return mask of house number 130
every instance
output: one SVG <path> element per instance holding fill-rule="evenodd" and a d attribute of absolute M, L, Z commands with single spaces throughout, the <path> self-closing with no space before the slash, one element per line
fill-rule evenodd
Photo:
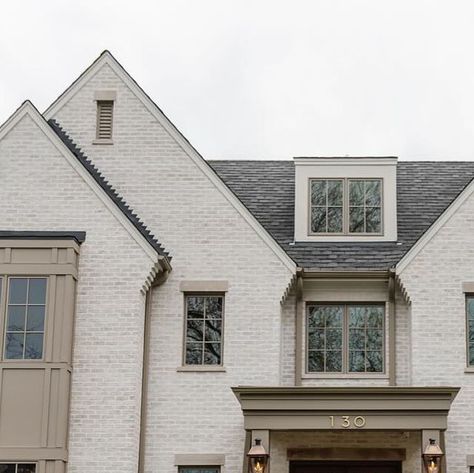
<path fill-rule="evenodd" d="M 357 428 L 361 428 L 365 426 L 366 422 L 366 421 L 365 417 L 361 416 L 352 417 L 348 416 L 341 416 L 336 419 L 340 419 L 340 423 L 339 427 L 345 428 L 349 428 L 353 426 Z M 332 428 L 337 427 L 335 424 L 335 416 L 329 416 L 330 422 Z"/>

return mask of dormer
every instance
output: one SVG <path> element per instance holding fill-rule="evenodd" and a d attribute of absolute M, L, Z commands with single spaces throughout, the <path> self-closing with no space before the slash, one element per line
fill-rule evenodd
<path fill-rule="evenodd" d="M 397 240 L 397 198 L 396 193 L 397 157 L 294 157 L 295 168 L 295 242 L 384 242 Z"/>

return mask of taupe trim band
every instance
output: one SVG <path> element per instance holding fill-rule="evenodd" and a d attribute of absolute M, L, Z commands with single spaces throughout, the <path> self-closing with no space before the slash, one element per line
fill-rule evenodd
<path fill-rule="evenodd" d="M 0 447 L 0 459 L 7 459 L 12 462 L 21 461 L 27 462 L 31 461 L 48 460 L 58 460 L 67 461 L 67 450 L 64 448 L 49 448 L 19 447 Z"/>
<path fill-rule="evenodd" d="M 462 285 L 462 291 L 465 293 L 474 293 L 474 282 L 463 282 Z"/>
<path fill-rule="evenodd" d="M 221 466 L 225 464 L 225 455 L 221 454 L 176 454 L 174 462 L 175 466 Z"/>
<path fill-rule="evenodd" d="M 117 95 L 115 90 L 99 90 L 94 92 L 94 100 L 97 101 L 112 101 L 116 100 L 116 95 Z"/>
<path fill-rule="evenodd" d="M 227 292 L 229 285 L 228 281 L 224 280 L 210 280 L 202 281 L 197 280 L 193 281 L 181 281 L 179 290 L 182 292 Z"/>
<path fill-rule="evenodd" d="M 31 276 L 38 275 L 72 275 L 76 280 L 78 276 L 77 268 L 72 264 L 12 264 L 6 263 L 4 264 L 0 264 L 0 274 L 17 275 L 27 275 Z"/>
<path fill-rule="evenodd" d="M 338 461 L 349 460 L 385 460 L 402 461 L 406 460 L 406 450 L 402 448 L 339 448 L 291 448 L 287 450 L 287 460 L 334 460 Z"/>

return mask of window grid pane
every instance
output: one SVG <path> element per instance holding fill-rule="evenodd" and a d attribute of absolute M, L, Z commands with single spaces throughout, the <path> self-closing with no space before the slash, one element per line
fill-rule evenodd
<path fill-rule="evenodd" d="M 211 296 L 191 295 L 186 297 L 186 333 L 185 364 L 190 365 L 221 365 L 222 361 L 222 342 L 223 296 Z"/>
<path fill-rule="evenodd" d="M 197 467 L 191 466 L 189 467 L 179 467 L 179 473 L 220 473 L 220 467 L 208 467 L 210 466 L 204 467 Z"/>
<path fill-rule="evenodd" d="M 380 233 L 382 221 L 381 198 L 381 190 L 382 184 L 380 179 L 349 179 L 349 233 Z"/>
<path fill-rule="evenodd" d="M 311 223 L 311 233 L 343 233 L 343 179 L 313 179 L 310 181 Z"/>
<path fill-rule="evenodd" d="M 385 311 L 383 305 L 330 305 L 319 304 L 308 306 L 307 317 L 307 372 L 312 373 L 384 373 L 385 337 Z"/>
<path fill-rule="evenodd" d="M 43 355 L 44 324 L 46 309 L 46 298 L 47 278 L 23 278 L 13 277 L 9 279 L 7 310 L 7 320 L 5 338 L 5 351 L 4 355 L 5 359 L 41 359 Z"/>
<path fill-rule="evenodd" d="M 29 464 L 21 463 L 0 463 L 0 473 L 35 473 L 36 471 L 36 464 L 28 463 Z"/>

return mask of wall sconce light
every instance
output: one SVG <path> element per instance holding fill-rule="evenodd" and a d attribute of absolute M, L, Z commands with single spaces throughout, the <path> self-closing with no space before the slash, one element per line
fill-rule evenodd
<path fill-rule="evenodd" d="M 267 465 L 269 456 L 265 450 L 263 446 L 260 439 L 255 439 L 255 445 L 251 447 L 251 448 L 247 454 L 248 460 L 248 469 L 249 473 L 265 473 Z"/>
<path fill-rule="evenodd" d="M 444 454 L 444 453 L 434 439 L 429 439 L 429 443 L 425 449 L 423 453 L 423 457 L 425 468 L 427 473 L 439 473 L 441 470 L 441 460 Z"/>

